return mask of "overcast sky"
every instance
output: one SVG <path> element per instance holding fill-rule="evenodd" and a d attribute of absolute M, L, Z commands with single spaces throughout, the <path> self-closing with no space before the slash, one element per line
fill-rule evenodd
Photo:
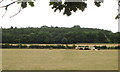
<path fill-rule="evenodd" d="M 104 3 L 101 4 L 101 7 L 96 7 L 94 4 L 93 0 L 87 0 L 87 7 L 84 12 L 78 11 L 76 13 L 72 13 L 72 15 L 68 17 L 69 16 L 63 15 L 63 12 L 58 13 L 60 12 L 59 11 L 55 12 L 54 11 L 49 5 L 49 0 L 37 0 L 35 3 L 35 7 L 31 8 L 32 7 L 27 7 L 27 8 L 22 10 L 21 13 L 16 16 L 12 18 L 8 18 L 13 15 L 19 11 L 20 5 L 16 4 L 9 7 L 7 12 L 5 16 L 2 19 L 2 15 L 3 15 L 5 11 L 4 9 L 0 9 L 0 23 L 2 27 L 8 28 L 12 26 L 15 27 L 40 27 L 44 25 L 51 26 L 67 27 L 71 27 L 75 25 L 80 25 L 81 27 L 90 28 L 97 28 L 101 29 L 110 30 L 113 32 L 117 32 L 118 30 L 118 20 L 115 20 L 115 16 L 118 14 L 117 9 L 118 9 L 118 5 L 116 0 L 104 0 Z M 3 3 L 4 5 L 7 1 Z"/>

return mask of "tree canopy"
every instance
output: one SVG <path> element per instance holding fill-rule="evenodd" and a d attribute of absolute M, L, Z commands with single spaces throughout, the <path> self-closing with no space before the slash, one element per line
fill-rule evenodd
<path fill-rule="evenodd" d="M 110 31 L 100 29 L 86 28 L 82 28 L 78 25 L 76 25 L 70 28 L 60 27 L 52 27 L 54 26 L 49 27 L 47 26 L 43 26 L 39 28 L 27 27 L 29 28 L 21 28 L 13 27 L 5 29 L 4 27 L 2 30 L 2 38 L 3 36 L 2 41 L 4 43 L 33 43 L 50 44 L 64 44 L 65 42 L 65 44 L 69 43 L 67 44 L 80 43 L 120 43 L 120 35 L 119 31 L 118 33 L 113 33 Z"/>

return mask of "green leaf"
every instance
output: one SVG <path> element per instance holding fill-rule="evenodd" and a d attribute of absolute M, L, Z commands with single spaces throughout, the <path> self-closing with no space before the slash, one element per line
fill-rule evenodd
<path fill-rule="evenodd" d="M 115 18 L 115 19 L 119 19 L 120 14 L 118 14 Z"/>
<path fill-rule="evenodd" d="M 34 2 L 28 2 L 28 4 L 32 7 L 34 7 Z"/>
<path fill-rule="evenodd" d="M 23 2 L 22 1 L 21 6 L 23 9 L 27 7 L 27 2 Z"/>
<path fill-rule="evenodd" d="M 98 7 L 102 6 L 99 4 L 102 2 L 94 2 L 97 7 Z"/>

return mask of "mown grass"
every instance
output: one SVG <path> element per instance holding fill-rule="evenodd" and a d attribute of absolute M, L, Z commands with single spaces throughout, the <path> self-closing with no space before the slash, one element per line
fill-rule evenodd
<path fill-rule="evenodd" d="M 116 50 L 107 50 L 91 51 L 87 51 L 73 50 L 57 49 L 50 50 L 48 49 L 3 49 L 2 52 L 2 60 L 3 70 L 117 70 L 118 68 L 118 51 Z"/>

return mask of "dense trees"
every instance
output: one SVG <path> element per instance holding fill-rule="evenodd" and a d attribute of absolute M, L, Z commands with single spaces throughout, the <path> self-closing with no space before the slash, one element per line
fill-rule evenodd
<path fill-rule="evenodd" d="M 120 34 L 119 32 L 115 33 L 113 33 L 110 31 L 98 29 L 86 28 L 81 28 L 81 27 L 77 25 L 75 26 L 70 28 L 60 27 L 53 27 L 43 26 L 40 28 L 34 28 L 30 27 L 26 28 L 16 28 L 18 27 L 13 28 L 13 27 L 5 29 L 5 28 L 2 29 L 2 33 L 3 41 L 1 42 L 6 43 L 39 43 L 43 44 L 46 43 L 51 44 L 56 43 L 60 43 L 64 44 L 64 43 L 68 44 L 79 43 L 120 43 Z"/>

